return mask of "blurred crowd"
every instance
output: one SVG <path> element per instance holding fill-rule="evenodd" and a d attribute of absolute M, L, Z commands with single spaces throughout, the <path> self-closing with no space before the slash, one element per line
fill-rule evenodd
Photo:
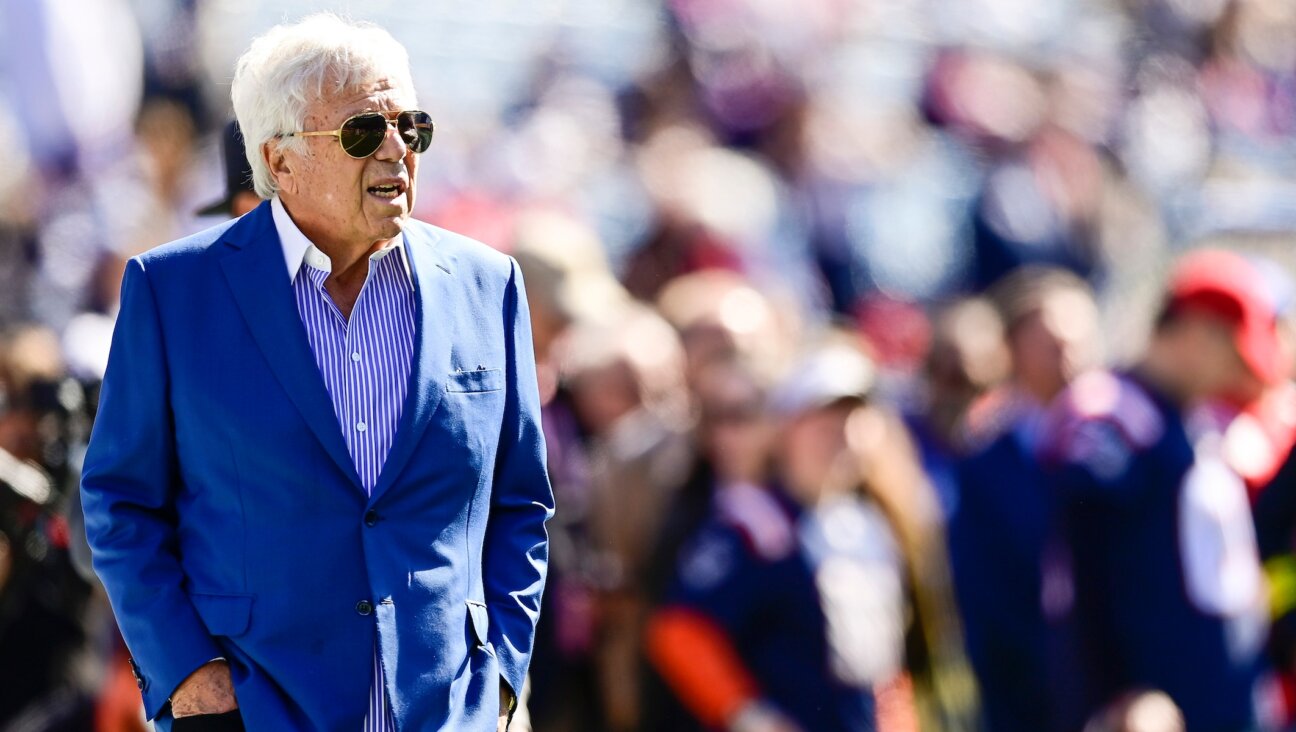
<path fill-rule="evenodd" d="M 439 125 L 422 167 L 416 215 L 514 255 L 527 281 L 557 517 L 550 523 L 551 563 L 526 711 L 518 722 L 540 732 L 733 730 L 737 732 L 1296 730 L 1296 391 L 1291 330 L 1296 229 L 1296 4 L 1283 0 L 638 0 L 446 3 L 331 5 L 386 26 L 409 48 L 421 102 Z M 130 255 L 221 221 L 222 145 L 233 56 L 279 18 L 330 3 L 175 0 L 0 0 L 0 730 L 137 730 L 145 727 L 125 650 L 86 559 L 76 485 L 113 327 L 122 268 Z"/>

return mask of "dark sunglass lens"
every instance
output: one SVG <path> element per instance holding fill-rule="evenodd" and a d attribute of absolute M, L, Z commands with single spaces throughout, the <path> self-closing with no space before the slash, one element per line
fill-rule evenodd
<path fill-rule="evenodd" d="M 379 113 L 366 113 L 350 118 L 344 122 L 341 128 L 340 139 L 342 147 L 347 154 L 356 158 L 362 158 L 370 156 L 380 148 L 386 136 L 387 122 L 384 116 Z"/>
<path fill-rule="evenodd" d="M 427 150 L 430 145 L 433 135 L 433 124 L 429 114 L 421 111 L 407 111 L 401 113 L 398 118 L 398 128 L 407 146 L 416 153 L 421 153 Z"/>

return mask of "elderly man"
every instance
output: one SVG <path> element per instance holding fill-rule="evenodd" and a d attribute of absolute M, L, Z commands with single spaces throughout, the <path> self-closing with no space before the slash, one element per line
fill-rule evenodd
<path fill-rule="evenodd" d="M 473 241 L 411 219 L 419 155 L 431 143 L 432 121 L 417 108 L 405 50 L 384 30 L 319 14 L 258 37 L 238 63 L 231 93 L 259 195 L 270 200 L 230 223 L 153 250 L 130 261 L 98 419 L 87 456 L 82 488 L 88 538 L 128 646 L 149 717 L 170 729 L 336 730 L 502 730 L 529 663 L 547 563 L 546 520 L 552 515 L 525 294 L 514 261 Z"/>

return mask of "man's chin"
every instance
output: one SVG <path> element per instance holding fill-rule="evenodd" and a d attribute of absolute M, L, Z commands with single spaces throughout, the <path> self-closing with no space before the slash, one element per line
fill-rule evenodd
<path fill-rule="evenodd" d="M 382 240 L 394 238 L 402 234 L 409 216 L 409 212 L 403 212 L 398 215 L 388 216 L 380 218 L 376 221 L 373 230 L 376 235 L 376 239 Z"/>

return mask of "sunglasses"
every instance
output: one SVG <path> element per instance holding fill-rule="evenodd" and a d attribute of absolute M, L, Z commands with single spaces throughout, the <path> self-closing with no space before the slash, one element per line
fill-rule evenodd
<path fill-rule="evenodd" d="M 390 113 L 376 112 L 366 112 L 347 118 L 337 130 L 287 133 L 289 137 L 336 136 L 344 152 L 352 158 L 361 159 L 371 156 L 380 149 L 385 140 L 389 126 L 394 123 L 398 133 L 408 148 L 416 153 L 422 153 L 429 147 L 433 136 L 434 127 L 430 114 L 419 110 L 408 110 L 397 113 L 394 119 L 387 118 Z"/>

